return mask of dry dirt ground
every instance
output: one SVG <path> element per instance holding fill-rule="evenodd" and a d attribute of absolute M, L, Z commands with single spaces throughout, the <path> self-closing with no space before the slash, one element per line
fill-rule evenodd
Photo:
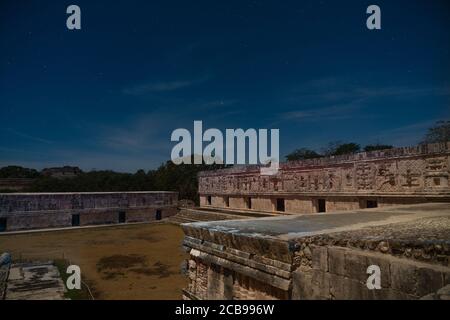
<path fill-rule="evenodd" d="M 180 272 L 182 263 L 187 254 L 182 251 L 181 247 L 183 232 L 178 226 L 162 223 L 69 230 L 41 233 L 10 235 L 0 236 L 0 252 L 6 251 L 12 253 L 13 259 L 32 260 L 67 259 L 73 264 L 79 265 L 81 269 L 82 279 L 88 283 L 96 299 L 181 299 L 181 289 L 185 287 L 187 280 Z"/>

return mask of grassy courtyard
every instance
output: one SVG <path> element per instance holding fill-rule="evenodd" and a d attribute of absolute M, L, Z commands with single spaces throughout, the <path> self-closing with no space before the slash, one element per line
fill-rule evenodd
<path fill-rule="evenodd" d="M 187 255 L 182 251 L 181 247 L 183 232 L 178 226 L 162 223 L 149 224 L 113 226 L 104 228 L 91 228 L 40 233 L 9 235 L 0 235 L 0 252 L 10 252 L 15 260 L 64 260 L 80 266 L 81 270 L 82 280 L 87 283 L 96 299 L 181 299 L 181 290 L 188 280 L 180 273 L 180 266 Z"/>

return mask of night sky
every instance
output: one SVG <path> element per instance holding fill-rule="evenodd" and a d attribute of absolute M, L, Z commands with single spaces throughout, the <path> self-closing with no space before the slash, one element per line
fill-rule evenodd
<path fill-rule="evenodd" d="M 204 128 L 279 128 L 281 155 L 300 147 L 319 149 L 333 140 L 350 141 L 362 144 L 379 143 L 404 146 L 417 144 L 434 121 L 450 119 L 450 4 L 447 0 L 396 1 L 243 1 L 115 1 L 30 1 L 0 0 L 0 166 L 19 165 L 40 169 L 51 166 L 76 165 L 85 170 L 104 169 L 133 172 L 140 168 L 151 169 L 170 159 L 170 152 L 175 143 L 170 141 L 170 133 L 177 128 L 193 129 L 193 120 L 203 120 Z M 70 31 L 66 28 L 66 9 L 71 3 L 80 6 L 82 14 L 82 30 Z M 366 27 L 366 7 L 372 4 L 381 6 L 382 30 L 369 31 Z"/>

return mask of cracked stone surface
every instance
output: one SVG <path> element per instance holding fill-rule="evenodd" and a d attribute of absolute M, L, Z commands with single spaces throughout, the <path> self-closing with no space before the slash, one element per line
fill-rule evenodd
<path fill-rule="evenodd" d="M 45 263 L 31 263 L 15 264 L 11 265 L 7 286 L 5 300 L 60 300 L 64 299 L 64 294 L 65 288 L 57 267 L 51 262 Z"/>
<path fill-rule="evenodd" d="M 449 264 L 450 248 L 450 203 L 430 203 L 425 204 L 351 211 L 343 213 L 288 216 L 228 221 L 218 221 L 186 224 L 182 225 L 186 235 L 224 245 L 237 249 L 248 250 L 275 259 L 287 262 L 291 262 L 291 254 L 302 242 L 358 248 L 366 250 L 373 250 L 394 255 L 445 265 Z M 277 250 L 266 251 L 267 246 L 275 246 Z"/>

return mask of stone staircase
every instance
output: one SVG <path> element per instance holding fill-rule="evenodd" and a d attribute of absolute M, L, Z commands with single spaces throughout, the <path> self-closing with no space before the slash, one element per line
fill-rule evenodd
<path fill-rule="evenodd" d="M 182 208 L 177 214 L 168 218 L 166 222 L 177 224 L 197 222 L 207 221 L 230 220 L 251 218 L 260 217 L 266 217 L 271 215 L 266 214 L 251 212 L 246 212 L 230 210 L 226 210 L 209 208 L 194 208 L 190 209 Z"/>

